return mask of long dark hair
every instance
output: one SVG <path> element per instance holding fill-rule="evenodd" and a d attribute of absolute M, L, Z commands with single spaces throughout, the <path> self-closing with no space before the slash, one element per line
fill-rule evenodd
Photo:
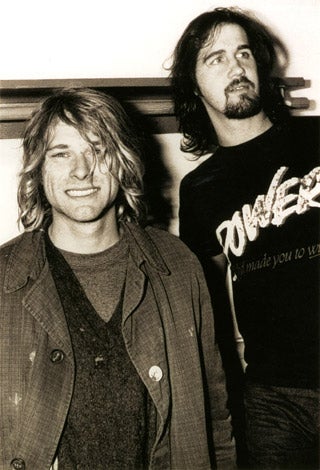
<path fill-rule="evenodd" d="M 202 101 L 195 93 L 197 89 L 196 74 L 196 65 L 199 52 L 204 46 L 206 42 L 221 24 L 236 24 L 243 28 L 247 35 L 252 52 L 257 64 L 260 90 L 260 97 L 263 109 L 271 121 L 274 122 L 284 117 L 287 113 L 277 80 L 271 77 L 276 68 L 283 65 L 279 64 L 279 58 L 278 51 L 286 63 L 288 57 L 287 50 L 278 38 L 256 19 L 236 8 L 216 8 L 215 10 L 201 14 L 188 25 L 177 44 L 173 54 L 173 60 L 171 68 L 171 76 L 175 111 L 179 124 L 179 128 L 183 135 L 181 150 L 200 156 L 211 151 L 217 143 L 216 135 Z"/>

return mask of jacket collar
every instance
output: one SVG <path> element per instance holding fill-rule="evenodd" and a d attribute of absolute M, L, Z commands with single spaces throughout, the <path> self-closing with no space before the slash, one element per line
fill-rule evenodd
<path fill-rule="evenodd" d="M 35 280 L 39 277 L 46 261 L 44 238 L 44 230 L 30 232 L 26 232 L 18 237 L 11 253 L 6 274 L 4 287 L 6 292 L 12 292 L 25 286 L 29 278 Z M 145 260 L 153 268 L 159 272 L 166 275 L 170 273 L 168 268 L 164 260 L 149 233 L 150 229 L 143 229 L 132 223 L 123 223 L 122 227 L 128 239 L 130 247 L 130 251 L 135 262 L 139 267 Z"/>
<path fill-rule="evenodd" d="M 122 226 L 129 242 L 130 252 L 137 265 L 140 266 L 145 261 L 154 269 L 162 274 L 169 275 L 170 272 L 151 235 L 152 228 L 151 227 L 144 229 L 137 225 L 132 223 L 123 223 Z"/>

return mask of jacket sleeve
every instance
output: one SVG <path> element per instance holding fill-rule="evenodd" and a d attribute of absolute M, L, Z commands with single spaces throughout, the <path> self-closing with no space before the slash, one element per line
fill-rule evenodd
<path fill-rule="evenodd" d="M 224 371 L 222 365 L 219 349 L 215 339 L 214 322 L 214 315 L 212 308 L 211 300 L 201 265 L 198 260 L 194 260 L 195 266 L 194 271 L 196 274 L 197 289 L 199 296 L 199 331 L 201 343 L 205 377 L 207 382 L 208 397 L 207 395 L 211 417 L 213 445 L 215 453 L 217 469 L 226 469 L 236 468 L 236 459 L 235 442 L 232 431 L 230 412 L 227 407 L 227 395 Z"/>

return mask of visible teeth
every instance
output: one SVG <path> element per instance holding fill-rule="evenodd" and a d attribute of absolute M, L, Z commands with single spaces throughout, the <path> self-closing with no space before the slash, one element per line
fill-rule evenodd
<path fill-rule="evenodd" d="M 92 189 L 74 190 L 69 190 L 67 191 L 70 196 L 76 197 L 87 196 L 97 191 L 95 190 L 97 189 L 93 188 Z"/>

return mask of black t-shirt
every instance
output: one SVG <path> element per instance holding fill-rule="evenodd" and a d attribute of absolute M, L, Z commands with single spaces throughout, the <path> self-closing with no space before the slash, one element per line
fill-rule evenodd
<path fill-rule="evenodd" d="M 230 262 L 233 285 L 233 292 L 238 325 L 245 342 L 245 358 L 248 364 L 247 373 L 251 379 L 265 383 L 295 387 L 313 387 L 318 384 L 319 334 L 319 260 L 320 256 L 319 223 L 320 192 L 319 131 L 307 123 L 294 119 L 290 123 L 274 126 L 263 134 L 252 140 L 237 146 L 218 148 L 217 152 L 182 180 L 180 192 L 180 237 L 203 260 L 224 252 Z"/>

